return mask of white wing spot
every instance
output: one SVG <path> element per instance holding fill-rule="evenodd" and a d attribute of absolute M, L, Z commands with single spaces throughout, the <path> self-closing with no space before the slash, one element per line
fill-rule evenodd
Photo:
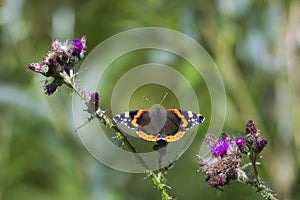
<path fill-rule="evenodd" d="M 191 118 L 193 117 L 193 113 L 190 111 L 186 112 L 188 113 L 188 117 Z"/>
<path fill-rule="evenodd" d="M 129 118 L 130 114 L 129 116 L 129 112 L 125 112 L 124 115 L 126 118 Z"/>

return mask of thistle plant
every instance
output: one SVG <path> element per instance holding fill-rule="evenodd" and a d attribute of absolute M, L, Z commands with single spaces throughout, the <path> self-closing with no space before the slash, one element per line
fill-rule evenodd
<path fill-rule="evenodd" d="M 154 184 L 160 192 L 163 199 L 167 200 L 174 199 L 166 192 L 167 184 L 166 186 L 165 172 L 170 168 L 168 167 L 155 171 L 151 171 L 141 156 L 136 148 L 128 139 L 123 131 L 117 127 L 115 123 L 109 115 L 105 111 L 100 108 L 100 96 L 98 92 L 88 92 L 83 90 L 78 83 L 77 78 L 76 80 L 77 73 L 74 72 L 74 67 L 79 61 L 83 59 L 86 49 L 86 37 L 84 36 L 81 38 L 76 38 L 71 41 L 61 42 L 57 40 L 53 41 L 50 46 L 50 50 L 41 62 L 33 63 L 29 64 L 28 68 L 34 72 L 41 74 L 49 79 L 45 81 L 44 90 L 46 95 L 53 95 L 58 89 L 58 88 L 64 84 L 70 88 L 83 99 L 87 107 L 86 110 L 92 117 L 89 119 L 96 118 L 107 127 L 113 130 L 116 135 L 116 138 L 122 139 L 122 144 L 127 147 L 129 151 L 131 151 L 141 165 L 143 165 L 147 172 L 147 177 L 151 178 Z"/>
<path fill-rule="evenodd" d="M 245 136 L 239 136 L 232 139 L 226 132 L 222 132 L 220 140 L 213 135 L 206 135 L 205 140 L 210 149 L 211 155 L 204 157 L 199 156 L 200 161 L 198 169 L 206 174 L 206 180 L 208 184 L 215 188 L 222 190 L 221 186 L 229 185 L 231 181 L 236 180 L 242 183 L 245 183 L 255 188 L 265 200 L 273 200 L 277 199 L 275 195 L 272 191 L 260 177 L 257 169 L 258 161 L 261 157 L 260 154 L 267 144 L 267 140 L 262 136 L 260 134 L 258 129 L 257 129 L 255 121 L 249 120 L 246 126 L 245 132 Z M 251 162 L 243 166 L 241 165 L 242 161 L 247 159 Z M 251 166 L 254 172 L 249 174 L 247 168 Z"/>
<path fill-rule="evenodd" d="M 129 140 L 124 132 L 118 128 L 110 116 L 100 106 L 100 94 L 96 91 L 85 91 L 80 86 L 76 78 L 78 74 L 74 71 L 74 67 L 79 61 L 83 59 L 86 51 L 86 37 L 84 37 L 62 42 L 56 40 L 51 43 L 49 53 L 39 62 L 29 64 L 28 68 L 34 72 L 41 74 L 47 78 L 44 84 L 44 91 L 46 95 L 53 95 L 62 85 L 66 85 L 74 91 L 80 98 L 84 100 L 86 107 L 86 111 L 91 115 L 91 119 L 96 118 L 107 127 L 114 131 L 116 138 L 120 139 L 130 152 L 132 152 L 138 162 L 145 168 L 147 176 L 151 178 L 154 184 L 161 194 L 163 200 L 167 200 L 174 199 L 167 193 L 166 172 L 172 168 L 174 162 L 168 166 L 158 170 L 152 171 L 140 155 L 134 144 Z M 249 184 L 257 189 L 264 199 L 276 200 L 275 196 L 258 175 L 257 162 L 260 158 L 260 153 L 268 143 L 260 134 L 254 121 L 250 120 L 246 127 L 246 132 L 245 136 L 239 136 L 232 139 L 227 133 L 222 133 L 219 139 L 214 136 L 209 134 L 205 137 L 205 141 L 210 148 L 211 154 L 207 157 L 199 157 L 200 161 L 199 166 L 199 171 L 206 173 L 206 182 L 215 188 L 220 189 L 234 180 Z M 245 158 L 249 158 L 250 164 L 243 166 L 240 165 Z M 249 173 L 245 170 L 247 166 L 252 166 L 253 170 L 253 174 Z"/>

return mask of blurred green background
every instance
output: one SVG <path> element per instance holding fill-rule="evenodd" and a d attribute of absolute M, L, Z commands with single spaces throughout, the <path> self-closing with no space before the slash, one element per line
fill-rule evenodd
<path fill-rule="evenodd" d="M 169 1 L 149 0 L 131 1 L 127 0 L 119 1 L 75 1 L 1 0 L 0 5 L 0 192 L 0 200 L 64 199 L 117 200 L 123 199 L 137 200 L 160 199 L 160 195 L 149 179 L 145 179 L 145 174 L 127 174 L 110 169 L 94 159 L 86 150 L 74 132 L 71 109 L 71 91 L 64 87 L 50 97 L 44 95 L 42 87 L 44 78 L 27 70 L 27 65 L 32 62 L 39 62 L 48 50 L 50 42 L 54 39 L 63 40 L 86 35 L 88 40 L 87 54 L 100 42 L 117 33 L 133 28 L 148 26 L 163 27 L 179 31 L 188 35 L 204 46 L 218 66 L 225 84 L 227 95 L 227 112 L 224 130 L 233 133 L 243 132 L 247 119 L 255 119 L 264 136 L 270 141 L 264 153 L 263 165 L 258 168 L 262 177 L 278 194 L 280 199 L 295 200 L 300 198 L 300 177 L 299 173 L 300 149 L 300 62 L 299 58 L 300 36 L 300 1 L 296 0 L 279 1 L 244 0 L 184 1 L 177 0 Z M 169 193 L 173 196 L 183 200 L 206 199 L 262 199 L 255 190 L 245 185 L 233 183 L 222 192 L 216 191 L 205 183 L 203 174 L 196 173 L 198 162 L 196 155 L 203 137 L 198 134 L 195 141 L 169 172 L 167 178 L 170 186 Z M 126 62 L 128 66 L 144 62 L 143 57 L 138 54 L 117 62 Z M 149 98 L 158 103 L 164 92 Z M 198 91 L 204 86 L 195 80 L 192 84 Z M 200 111 L 209 115 L 210 109 L 202 106 Z M 105 97 L 109 90 L 102 87 L 101 95 Z M 209 99 L 208 93 L 201 94 L 201 99 Z M 102 103 L 104 110 L 109 99 Z"/>

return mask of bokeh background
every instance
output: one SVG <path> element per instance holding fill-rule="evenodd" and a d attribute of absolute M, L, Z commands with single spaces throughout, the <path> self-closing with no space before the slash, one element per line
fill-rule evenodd
<path fill-rule="evenodd" d="M 1 0 L 0 5 L 0 199 L 9 200 L 45 199 L 136 200 L 161 199 L 159 193 L 145 174 L 127 174 L 109 168 L 94 159 L 83 146 L 74 131 L 75 127 L 72 123 L 71 100 L 71 91 L 64 87 L 50 97 L 44 95 L 42 87 L 44 78 L 27 70 L 27 65 L 32 62 L 38 62 L 48 50 L 50 42 L 54 39 L 63 40 L 86 35 L 88 39 L 87 54 L 100 42 L 117 33 L 133 28 L 148 26 L 165 27 L 185 33 L 203 45 L 218 66 L 225 84 L 227 96 L 227 112 L 224 130 L 230 133 L 242 133 L 248 119 L 255 119 L 262 133 L 269 141 L 268 147 L 263 153 L 262 164 L 259 168 L 261 176 L 278 194 L 280 199 L 295 200 L 300 198 L 300 166 L 300 122 L 300 62 L 299 58 L 300 36 L 300 1 L 296 0 L 279 1 L 242 0 L 184 1 L 177 0 L 169 1 L 150 0 L 132 1 L 127 0 L 119 1 L 75 1 Z M 209 187 L 204 180 L 204 175 L 196 173 L 198 162 L 196 156 L 204 135 L 198 134 L 191 146 L 168 173 L 167 179 L 170 186 L 169 193 L 173 196 L 183 200 L 206 199 L 261 199 L 257 192 L 246 185 L 233 183 L 222 192 Z M 115 64 L 137 65 L 147 61 L 147 51 L 135 54 L 119 60 Z M 108 105 L 111 85 L 109 81 L 102 85 L 100 93 L 103 97 L 102 105 L 104 109 Z M 204 83 L 192 79 L 191 83 L 195 89 L 200 91 Z M 158 103 L 165 90 L 157 95 L 148 95 L 151 100 Z M 210 107 L 201 105 L 201 112 L 209 116 Z M 210 95 L 205 91 L 201 96 L 203 105 Z M 139 91 L 133 98 L 143 95 L 144 91 Z M 140 104 L 132 100 L 133 107 Z M 180 66 L 180 61 L 173 66 Z M 124 66 L 123 71 L 129 70 Z"/>

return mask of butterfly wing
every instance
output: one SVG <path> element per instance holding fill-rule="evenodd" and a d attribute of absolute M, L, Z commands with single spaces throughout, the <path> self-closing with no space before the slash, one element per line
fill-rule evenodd
<path fill-rule="evenodd" d="M 168 119 L 165 124 L 164 129 L 162 132 L 166 134 L 165 135 L 164 139 L 168 142 L 172 142 L 180 139 L 185 133 L 185 131 L 190 129 L 197 124 L 204 123 L 202 122 L 206 119 L 201 115 L 190 111 L 185 110 L 173 109 L 169 109 L 168 112 Z"/>
<path fill-rule="evenodd" d="M 125 125 L 129 128 L 136 130 L 136 133 L 142 138 L 149 141 L 166 140 L 164 141 L 170 142 L 175 141 L 179 139 L 184 135 L 185 131 L 190 129 L 197 124 L 202 124 L 205 118 L 201 115 L 190 111 L 185 110 L 173 109 L 166 110 L 167 116 L 165 123 L 161 130 L 158 133 L 155 128 L 155 121 L 156 119 L 151 122 L 151 118 L 149 114 L 150 110 L 135 110 L 127 112 L 114 116 L 113 120 L 117 123 L 120 123 Z"/>
<path fill-rule="evenodd" d="M 152 141 L 157 141 L 159 136 L 159 134 L 158 133 L 154 133 L 151 129 L 152 129 L 151 123 L 151 119 L 149 115 L 149 110 L 134 110 L 132 111 L 126 112 L 115 116 L 113 119 L 116 123 L 120 123 L 125 125 L 129 128 L 136 130 L 136 132 L 139 136 L 145 140 Z"/>
<path fill-rule="evenodd" d="M 204 122 L 205 118 L 200 114 L 195 113 L 191 111 L 183 110 L 179 110 L 180 112 L 184 117 L 184 118 L 185 119 L 187 123 L 186 124 L 184 120 L 183 121 L 183 122 L 181 126 L 182 129 L 184 130 L 188 130 L 192 128 L 194 126 L 198 124 L 200 124 Z"/>
<path fill-rule="evenodd" d="M 129 128 L 137 130 L 138 129 L 143 125 L 145 125 L 148 123 L 150 123 L 149 111 L 147 110 L 132 110 L 134 111 L 125 112 L 114 116 L 113 119 L 116 123 L 124 124 L 125 125 Z"/>

